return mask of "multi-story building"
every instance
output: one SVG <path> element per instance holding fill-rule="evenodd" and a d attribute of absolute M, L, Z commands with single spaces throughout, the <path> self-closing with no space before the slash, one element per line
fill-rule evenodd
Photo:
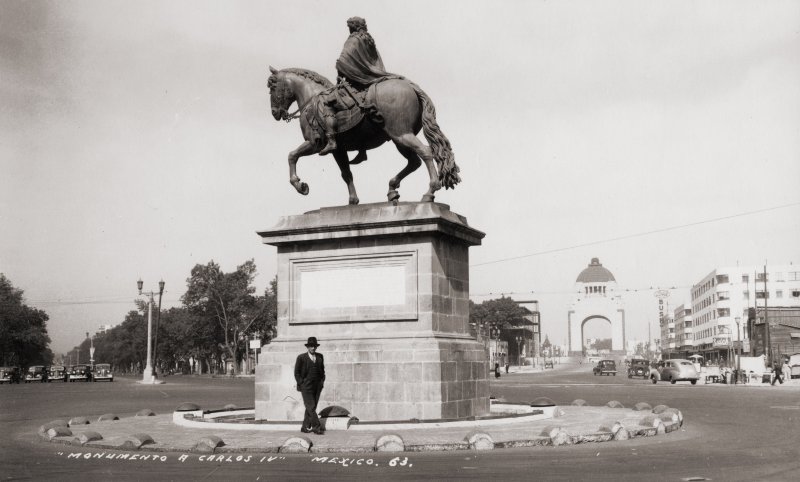
<path fill-rule="evenodd" d="M 694 346 L 692 309 L 682 304 L 673 311 L 674 340 L 675 347 L 673 352 L 680 358 L 687 358 L 693 350 Z"/>
<path fill-rule="evenodd" d="M 713 360 L 727 359 L 731 348 L 738 340 L 749 341 L 750 335 L 747 331 L 748 308 L 763 309 L 767 304 L 771 307 L 800 307 L 800 266 L 791 264 L 772 266 L 762 267 L 723 267 L 715 269 L 694 285 L 691 289 L 694 350 Z"/>
<path fill-rule="evenodd" d="M 660 340 L 659 347 L 662 353 L 665 358 L 674 358 L 672 355 L 674 354 L 676 346 L 675 337 L 674 320 L 671 314 L 667 311 L 660 313 L 659 319 L 660 335 Z"/>

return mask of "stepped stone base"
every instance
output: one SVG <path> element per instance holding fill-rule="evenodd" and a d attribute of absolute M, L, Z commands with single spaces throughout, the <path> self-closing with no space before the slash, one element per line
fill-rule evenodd
<path fill-rule="evenodd" d="M 417 338 L 346 340 L 324 341 L 319 350 L 325 356 L 327 378 L 318 409 L 333 405 L 342 406 L 361 421 L 374 421 L 422 419 L 458 419 L 489 413 L 488 368 L 484 347 L 473 340 L 432 338 Z M 255 403 L 256 419 L 279 420 L 302 420 L 304 408 L 301 395 L 296 391 L 293 370 L 299 343 L 283 343 L 277 342 L 264 347 L 256 375 Z"/>

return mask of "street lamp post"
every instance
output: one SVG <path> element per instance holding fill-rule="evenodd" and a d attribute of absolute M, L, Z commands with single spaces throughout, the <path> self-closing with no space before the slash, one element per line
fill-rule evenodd
<path fill-rule="evenodd" d="M 93 355 L 94 355 L 93 336 L 89 337 L 89 333 L 87 331 L 87 336 L 90 340 L 90 351 L 89 349 L 90 355 L 90 364 L 94 369 L 94 360 Z"/>
<path fill-rule="evenodd" d="M 158 383 L 155 378 L 153 373 L 152 354 L 152 306 L 154 302 L 154 293 L 152 290 L 148 293 L 142 293 L 143 283 L 141 279 L 137 281 L 138 290 L 140 295 L 144 294 L 149 298 L 147 303 L 148 307 L 148 324 L 147 347 L 147 358 L 142 381 L 139 383 L 150 384 Z M 163 280 L 159 282 L 159 308 L 160 310 L 161 300 L 164 288 L 164 283 Z"/>
<path fill-rule="evenodd" d="M 740 376 L 740 367 L 742 351 L 741 341 L 740 334 L 740 327 L 741 317 L 735 317 L 735 321 L 737 326 L 737 342 L 739 353 L 736 360 L 736 378 L 734 383 L 737 384 Z"/>

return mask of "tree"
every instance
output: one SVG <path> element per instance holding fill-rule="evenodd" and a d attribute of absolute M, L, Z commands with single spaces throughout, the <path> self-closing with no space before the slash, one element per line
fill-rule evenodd
<path fill-rule="evenodd" d="M 136 371 L 143 369 L 146 364 L 146 355 L 147 331 L 146 319 L 142 312 L 142 305 L 139 311 L 133 310 L 129 312 L 121 324 L 102 334 L 96 335 L 94 342 L 96 363 L 111 363 L 115 370 Z M 89 363 L 82 350 L 80 359 L 84 363 Z M 89 340 L 84 340 L 79 348 L 80 350 L 87 344 Z"/>
<path fill-rule="evenodd" d="M 49 347 L 50 341 L 46 326 L 49 316 L 43 311 L 27 306 L 23 301 L 23 291 L 14 287 L 10 281 L 0 272 L 0 358 L 5 365 L 18 365 L 24 367 L 36 364 L 48 364 L 52 362 L 53 355 Z"/>
<path fill-rule="evenodd" d="M 531 313 L 527 308 L 521 306 L 511 298 L 503 297 L 496 299 L 486 300 L 480 304 L 476 304 L 470 301 L 470 323 L 475 330 L 488 335 L 488 327 L 500 329 L 508 329 L 519 325 L 524 316 Z"/>
<path fill-rule="evenodd" d="M 606 338 L 602 339 L 597 339 L 593 347 L 597 350 L 611 350 L 612 348 L 612 342 L 611 338 Z"/>
<path fill-rule="evenodd" d="M 196 316 L 201 323 L 216 325 L 218 337 L 216 341 L 230 359 L 238 362 L 244 356 L 248 336 L 253 333 L 254 329 L 268 321 L 268 304 L 265 297 L 254 296 L 255 288 L 253 284 L 256 273 L 256 267 L 253 260 L 248 260 L 231 273 L 224 273 L 213 260 L 205 265 L 197 265 L 191 270 L 191 275 L 187 280 L 187 291 L 181 299 L 191 315 Z"/>

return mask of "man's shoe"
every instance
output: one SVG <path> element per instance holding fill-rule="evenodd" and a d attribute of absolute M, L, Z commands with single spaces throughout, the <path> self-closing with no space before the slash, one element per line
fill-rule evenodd
<path fill-rule="evenodd" d="M 316 427 L 318 428 L 312 429 L 312 431 L 313 433 L 319 435 L 324 435 L 324 430 L 320 427 Z"/>
<path fill-rule="evenodd" d="M 303 433 L 311 433 L 312 431 L 311 429 L 307 429 L 304 427 L 303 427 L 299 430 Z"/>

